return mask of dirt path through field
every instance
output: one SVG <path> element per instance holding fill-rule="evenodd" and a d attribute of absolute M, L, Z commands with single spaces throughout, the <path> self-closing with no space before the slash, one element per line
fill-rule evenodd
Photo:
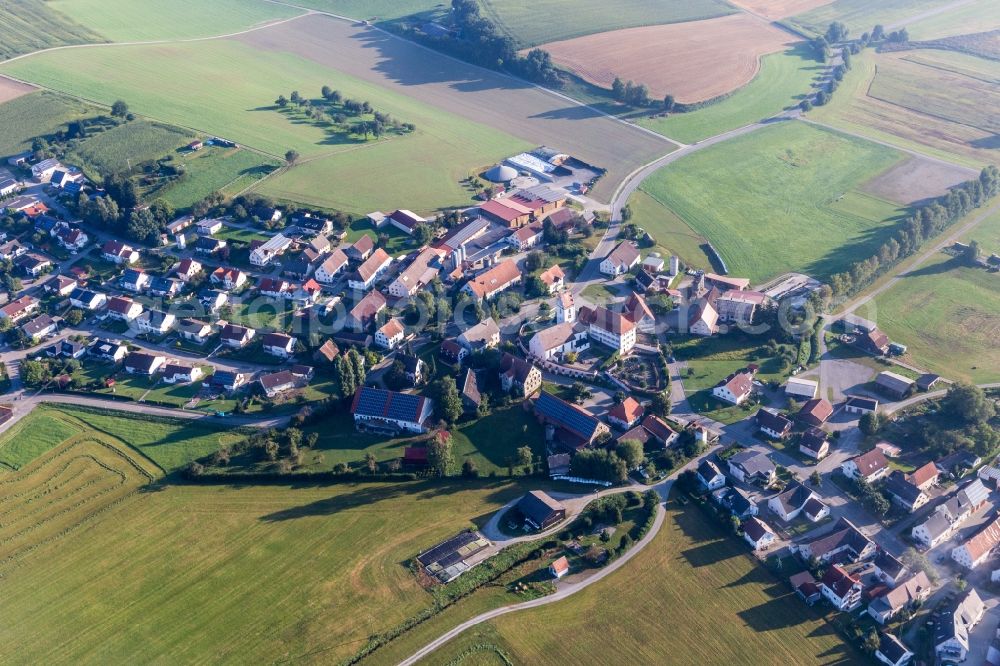
<path fill-rule="evenodd" d="M 288 52 L 400 93 L 421 102 L 504 131 L 533 143 L 551 146 L 608 171 L 591 193 L 598 199 L 608 201 L 614 189 L 633 170 L 677 148 L 677 144 L 655 133 L 617 119 L 559 94 L 511 77 L 462 62 L 376 28 L 351 23 L 326 15 L 314 14 L 270 28 L 241 35 L 235 39 L 254 48 L 280 52 Z"/>

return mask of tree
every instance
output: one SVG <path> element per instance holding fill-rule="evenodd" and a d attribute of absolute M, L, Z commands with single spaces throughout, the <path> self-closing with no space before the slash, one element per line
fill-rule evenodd
<path fill-rule="evenodd" d="M 433 240 L 435 236 L 435 231 L 434 227 L 426 223 L 416 224 L 413 230 L 413 237 L 417 244 L 417 245 L 422 246 L 427 244 Z"/>
<path fill-rule="evenodd" d="M 516 449 L 516 465 L 525 469 L 526 473 L 530 473 L 531 466 L 533 461 L 533 452 L 529 446 L 522 446 Z"/>
<path fill-rule="evenodd" d="M 284 156 L 286 161 L 289 165 L 294 165 L 299 158 L 299 153 L 292 149 L 286 151 Z"/>
<path fill-rule="evenodd" d="M 880 418 L 876 412 L 870 412 L 862 415 L 859 421 L 859 428 L 864 435 L 871 436 L 876 435 L 881 426 Z"/>
<path fill-rule="evenodd" d="M 20 364 L 20 376 L 25 385 L 32 387 L 37 387 L 45 384 L 50 381 L 52 376 L 48 364 L 38 360 L 26 360 Z"/>
<path fill-rule="evenodd" d="M 438 431 L 429 444 L 428 449 L 428 464 L 430 469 L 438 476 L 443 477 L 448 475 L 452 466 L 453 460 L 452 447 L 450 434 L 446 431 Z"/>
<path fill-rule="evenodd" d="M 871 35 L 871 41 L 875 42 L 880 41 L 885 37 L 884 27 L 880 24 L 876 24 L 873 29 Z"/>
<path fill-rule="evenodd" d="M 862 645 L 864 651 L 869 654 L 874 654 L 878 649 L 880 645 L 880 639 L 876 630 L 873 628 L 866 635 Z"/>
<path fill-rule="evenodd" d="M 572 384 L 569 391 L 572 401 L 579 404 L 593 396 L 592 390 L 584 383 L 577 381 Z"/>
<path fill-rule="evenodd" d="M 665 112 L 670 113 L 675 107 L 675 100 L 674 95 L 668 94 L 663 97 L 663 108 Z"/>
<path fill-rule="evenodd" d="M 831 44 L 846 40 L 849 33 L 847 26 L 841 22 L 832 22 L 829 26 L 826 32 L 825 37 L 826 41 Z"/>
<path fill-rule="evenodd" d="M 814 470 L 810 477 L 810 482 L 812 486 L 817 487 L 821 485 L 822 481 L 821 475 L 818 470 Z"/>
<path fill-rule="evenodd" d="M 461 415 L 463 410 L 461 397 L 454 378 L 450 376 L 445 376 L 435 382 L 433 386 L 434 406 L 438 417 L 449 423 L 455 423 Z"/>
<path fill-rule="evenodd" d="M 967 264 L 974 266 L 978 265 L 981 257 L 981 248 L 979 242 L 976 240 L 971 240 L 966 249 L 964 255 Z"/>
<path fill-rule="evenodd" d="M 808 99 L 804 99 L 799 103 L 799 108 L 804 112 L 808 112 L 812 110 L 813 106 L 812 102 Z"/>
<path fill-rule="evenodd" d="M 628 469 L 636 469 L 642 462 L 644 458 L 643 446 L 641 442 L 629 439 L 620 441 L 615 448 L 615 452 L 620 459 L 624 461 Z"/>
<path fill-rule="evenodd" d="M 397 359 L 392 364 L 386 373 L 384 380 L 386 385 L 389 389 L 398 391 L 404 388 L 410 383 L 403 362 Z"/>
<path fill-rule="evenodd" d="M 365 466 L 370 474 L 376 473 L 378 469 L 378 463 L 376 457 L 371 452 L 367 452 L 364 457 Z"/>
<path fill-rule="evenodd" d="M 655 393 L 652 397 L 650 408 L 650 411 L 657 416 L 664 417 L 668 416 L 671 412 L 672 406 L 672 402 L 669 390 L 665 390 Z"/>
<path fill-rule="evenodd" d="M 462 476 L 468 478 L 478 478 L 479 474 L 478 468 L 473 460 L 469 458 L 466 458 L 462 466 Z"/>
<path fill-rule="evenodd" d="M 84 315 L 83 311 L 79 309 L 75 308 L 67 312 L 64 319 L 68 325 L 73 326 L 77 326 L 82 322 Z"/>
<path fill-rule="evenodd" d="M 970 384 L 958 383 L 950 387 L 943 401 L 944 410 L 968 424 L 976 424 L 988 422 L 996 413 L 993 401 L 985 395 L 982 389 Z"/>
<path fill-rule="evenodd" d="M 111 111 L 112 116 L 122 118 L 128 115 L 129 108 L 126 102 L 122 100 L 117 100 L 112 104 Z"/>
<path fill-rule="evenodd" d="M 275 104 L 281 108 L 286 108 L 288 104 L 288 99 L 283 95 L 279 95 L 279 97 L 275 100 Z"/>
<path fill-rule="evenodd" d="M 144 208 L 140 209 L 135 209 L 130 213 L 127 228 L 127 234 L 131 239 L 151 245 L 155 245 L 159 238 L 162 227 L 156 220 L 150 208 Z"/>
<path fill-rule="evenodd" d="M 334 367 L 334 372 L 336 380 L 338 384 L 340 395 L 345 399 L 353 397 L 360 383 L 356 375 L 354 366 L 351 361 L 347 356 L 339 356 L 335 362 Z"/>
<path fill-rule="evenodd" d="M 324 85 L 321 89 L 321 96 L 325 99 L 329 99 L 332 93 L 332 89 L 328 85 Z"/>
<path fill-rule="evenodd" d="M 541 251 L 536 250 L 529 252 L 525 258 L 524 263 L 525 269 L 530 272 L 543 268 L 546 263 L 546 257 Z"/>

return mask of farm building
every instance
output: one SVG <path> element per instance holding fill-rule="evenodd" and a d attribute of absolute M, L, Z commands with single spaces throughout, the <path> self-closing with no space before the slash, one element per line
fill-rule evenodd
<path fill-rule="evenodd" d="M 432 576 L 441 583 L 450 582 L 486 558 L 490 543 L 481 533 L 474 531 L 465 531 L 417 555 L 416 560 L 426 573 Z"/>
<path fill-rule="evenodd" d="M 611 433 L 609 428 L 586 409 L 571 404 L 543 390 L 534 402 L 534 412 L 540 422 L 552 428 L 554 438 L 567 449 L 576 450 L 589 445 L 602 435 Z"/>
<path fill-rule="evenodd" d="M 517 502 L 516 508 L 524 518 L 527 525 L 534 530 L 544 530 L 566 518 L 566 508 L 543 491 L 530 491 Z"/>
<path fill-rule="evenodd" d="M 792 377 L 788 379 L 785 388 L 785 394 L 797 400 L 812 400 L 818 394 L 819 385 L 817 381 Z"/>
<path fill-rule="evenodd" d="M 875 380 L 875 384 L 878 391 L 896 400 L 900 400 L 906 397 L 912 390 L 914 386 L 914 381 L 902 375 L 889 371 L 884 371 L 879 373 Z"/>

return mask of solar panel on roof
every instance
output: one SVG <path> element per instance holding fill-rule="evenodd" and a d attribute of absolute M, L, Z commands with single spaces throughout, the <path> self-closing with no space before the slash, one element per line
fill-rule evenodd
<path fill-rule="evenodd" d="M 588 440 L 597 427 L 597 419 L 578 410 L 561 400 L 543 391 L 536 403 L 536 408 L 546 416 L 562 425 L 566 429 L 571 431 Z"/>

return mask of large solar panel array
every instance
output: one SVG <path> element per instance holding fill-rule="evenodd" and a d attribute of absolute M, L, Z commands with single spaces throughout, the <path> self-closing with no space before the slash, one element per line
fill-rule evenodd
<path fill-rule="evenodd" d="M 543 391 L 537 401 L 535 407 L 543 415 L 551 421 L 587 440 L 591 437 L 598 425 L 598 420 L 594 417 L 585 413 L 571 405 L 544 391 Z"/>
<path fill-rule="evenodd" d="M 424 397 L 368 387 L 363 387 L 354 412 L 362 416 L 383 418 L 414 422 L 418 421 L 422 410 Z"/>

